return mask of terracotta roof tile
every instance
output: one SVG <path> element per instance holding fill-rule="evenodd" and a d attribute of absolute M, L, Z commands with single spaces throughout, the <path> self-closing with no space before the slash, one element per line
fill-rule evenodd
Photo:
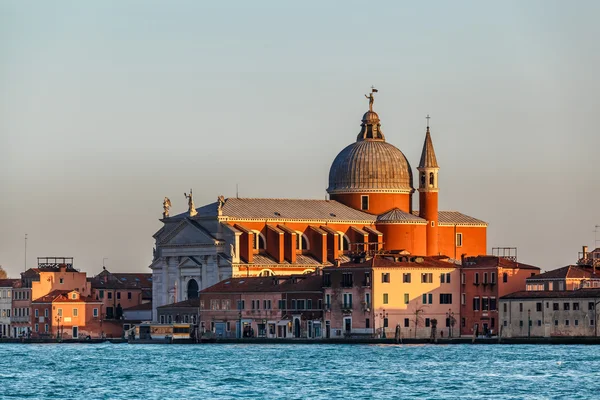
<path fill-rule="evenodd" d="M 506 258 L 494 256 L 484 255 L 486 256 L 466 257 L 465 261 L 461 267 L 467 269 L 471 268 L 475 269 L 480 268 L 494 268 L 517 269 L 530 269 L 539 271 L 541 269 L 538 267 L 513 261 Z"/>
<path fill-rule="evenodd" d="M 583 289 L 564 291 L 522 291 L 511 293 L 500 298 L 502 299 L 525 299 L 548 298 L 595 298 L 600 297 L 600 289 L 594 288 L 588 289 Z"/>
<path fill-rule="evenodd" d="M 327 221 L 358 221 L 369 223 L 375 221 L 375 216 L 356 210 L 334 200 L 292 199 L 250 198 L 227 198 L 222 209 L 222 216 L 240 220 L 304 220 Z M 214 217 L 218 216 L 217 207 L 218 202 L 214 202 L 196 209 L 199 217 Z M 188 215 L 187 211 L 174 217 L 182 218 Z"/>
<path fill-rule="evenodd" d="M 305 275 L 300 275 L 259 277 L 233 278 L 224 280 L 216 284 L 201 291 L 201 293 L 234 293 L 257 292 L 273 292 L 277 293 L 284 292 L 309 291 L 320 291 L 322 286 L 322 276 L 314 274 L 309 274 Z"/>
<path fill-rule="evenodd" d="M 414 223 L 425 224 L 428 222 L 426 220 L 413 213 L 407 213 L 397 208 L 395 208 L 377 216 L 377 223 Z"/>

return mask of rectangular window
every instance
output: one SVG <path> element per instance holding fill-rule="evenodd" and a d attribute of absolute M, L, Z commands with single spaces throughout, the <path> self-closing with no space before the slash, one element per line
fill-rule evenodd
<path fill-rule="evenodd" d="M 296 310 L 297 308 L 296 300 L 294 299 L 292 299 L 291 302 L 291 308 L 292 310 Z"/>
<path fill-rule="evenodd" d="M 430 327 L 430 318 L 426 318 L 425 321 L 425 327 Z"/>
<path fill-rule="evenodd" d="M 365 304 L 366 308 L 370 308 L 370 293 L 365 293 Z"/>
<path fill-rule="evenodd" d="M 503 283 L 507 283 L 508 281 L 508 275 L 505 271 L 505 273 L 503 273 Z"/>
<path fill-rule="evenodd" d="M 369 208 L 369 196 L 366 195 L 362 195 L 361 198 L 361 209 L 364 210 L 368 210 Z"/>
<path fill-rule="evenodd" d="M 590 326 L 593 326 L 594 324 L 594 319 L 590 319 Z"/>
<path fill-rule="evenodd" d="M 112 292 L 108 291 L 110 292 L 107 292 L 107 297 L 108 299 L 112 299 Z"/>
<path fill-rule="evenodd" d="M 344 293 L 343 296 L 343 308 L 350 309 L 352 309 L 352 302 L 353 304 L 352 294 L 350 293 Z"/>
<path fill-rule="evenodd" d="M 306 305 L 307 303 L 306 309 L 311 310 L 312 310 L 312 299 L 309 299 L 306 301 Z"/>
<path fill-rule="evenodd" d="M 466 303 L 466 295 L 467 294 L 463 293 L 461 295 L 461 305 L 465 305 Z"/>
<path fill-rule="evenodd" d="M 39 316 L 39 310 L 37 309 L 36 308 L 34 312 L 35 318 L 38 318 Z"/>
<path fill-rule="evenodd" d="M 298 300 L 297 303 L 297 309 L 299 310 L 303 310 L 307 309 L 305 307 L 305 300 Z"/>
<path fill-rule="evenodd" d="M 433 304 L 433 294 L 429 293 L 431 294 L 428 294 L 428 302 L 429 304 Z"/>
<path fill-rule="evenodd" d="M 128 292 L 127 295 L 128 300 L 131 300 L 132 298 L 132 293 L 130 292 Z"/>
<path fill-rule="evenodd" d="M 457 233 L 456 236 L 456 247 L 462 247 L 463 243 L 463 237 L 462 233 Z"/>
<path fill-rule="evenodd" d="M 558 326 L 558 320 L 554 320 L 554 325 L 557 326 Z"/>
<path fill-rule="evenodd" d="M 410 294 L 406 293 L 404 295 L 404 304 L 409 304 L 409 295 Z"/>
<path fill-rule="evenodd" d="M 421 282 L 424 283 L 433 283 L 433 273 L 422 273 L 421 276 Z"/>
<path fill-rule="evenodd" d="M 474 283 L 475 285 L 479 285 L 479 273 L 477 272 L 475 272 L 474 277 Z"/>
<path fill-rule="evenodd" d="M 450 273 L 446 273 L 446 283 L 449 284 L 451 283 L 451 275 Z"/>
<path fill-rule="evenodd" d="M 440 283 L 443 284 L 445 283 L 445 278 L 446 274 L 445 273 L 441 273 L 440 276 Z"/>
<path fill-rule="evenodd" d="M 264 310 L 268 309 L 267 306 L 267 300 L 263 300 L 263 309 L 266 309 Z"/>
<path fill-rule="evenodd" d="M 280 299 L 279 301 L 278 299 L 278 308 L 281 310 L 285 310 L 286 306 L 285 308 L 285 300 Z M 328 294 L 327 296 L 329 296 Z"/>
<path fill-rule="evenodd" d="M 574 302 L 573 305 L 573 310 L 575 311 L 579 311 L 580 309 L 580 307 L 579 302 Z"/>
<path fill-rule="evenodd" d="M 383 293 L 383 304 L 388 304 L 389 299 L 388 294 L 389 293 Z"/>
<path fill-rule="evenodd" d="M 485 272 L 483 274 L 483 284 L 488 284 L 488 274 L 489 273 Z"/>
<path fill-rule="evenodd" d="M 519 303 L 519 311 L 522 312 L 523 312 L 524 306 L 523 308 L 523 303 Z"/>
<path fill-rule="evenodd" d="M 387 328 L 388 326 L 388 318 L 384 318 L 384 328 Z"/>
<path fill-rule="evenodd" d="M 330 287 L 331 285 L 331 274 L 329 273 L 324 273 L 323 276 L 323 286 L 326 287 Z"/>
<path fill-rule="evenodd" d="M 524 323 L 523 325 L 523 320 L 520 320 L 519 322 L 519 326 L 522 327 L 523 327 Z"/>
<path fill-rule="evenodd" d="M 371 273 L 369 272 L 365 272 L 365 275 L 364 286 L 369 287 L 371 286 Z"/>
<path fill-rule="evenodd" d="M 245 300 L 238 300 L 237 303 L 238 310 L 244 310 L 245 308 Z"/>
<path fill-rule="evenodd" d="M 578 320 L 574 320 L 574 325 L 577 326 L 579 325 Z"/>
<path fill-rule="evenodd" d="M 318 299 L 318 309 L 321 310 L 323 309 L 323 303 L 322 299 Z"/>
<path fill-rule="evenodd" d="M 482 311 L 487 312 L 485 311 L 489 311 L 489 301 L 488 297 L 482 297 Z"/>
<path fill-rule="evenodd" d="M 48 318 L 49 311 L 48 309 L 44 309 L 44 317 L 47 318 Z"/>
<path fill-rule="evenodd" d="M 365 328 L 369 329 L 370 327 L 370 320 L 371 319 L 367 318 L 365 320 Z"/>
<path fill-rule="evenodd" d="M 563 307 L 565 311 L 569 311 L 570 309 L 570 303 L 563 303 Z"/>
<path fill-rule="evenodd" d="M 410 322 L 409 318 L 405 318 L 404 321 L 404 327 L 408 327 L 410 326 Z"/>
<path fill-rule="evenodd" d="M 57 315 L 62 317 L 63 313 L 62 314 L 62 309 L 60 308 L 58 309 L 57 310 Z"/>
<path fill-rule="evenodd" d="M 390 273 L 382 273 L 381 275 L 382 279 L 382 283 L 389 283 L 390 281 Z"/>
<path fill-rule="evenodd" d="M 78 315 L 78 310 L 77 308 L 73 308 L 72 311 L 72 315 L 73 317 L 77 317 Z"/>
<path fill-rule="evenodd" d="M 330 294 L 326 294 L 325 298 L 326 306 L 328 309 L 331 308 L 331 296 Z"/>
<path fill-rule="evenodd" d="M 119 301 L 121 298 L 121 292 L 116 292 L 116 297 Z"/>
<path fill-rule="evenodd" d="M 351 273 L 343 273 L 342 276 L 342 286 L 345 287 L 352 287 L 353 285 L 353 274 Z"/>
<path fill-rule="evenodd" d="M 474 297 L 473 300 L 473 311 L 479 311 L 480 309 L 480 298 L 478 297 Z"/>
<path fill-rule="evenodd" d="M 39 326 L 36 322 L 35 327 L 35 332 L 39 332 Z"/>
<path fill-rule="evenodd" d="M 256 300 L 256 309 L 259 310 L 260 308 L 260 300 Z"/>
<path fill-rule="evenodd" d="M 462 327 L 466 327 L 466 318 L 462 317 L 464 318 L 461 318 L 461 325 Z"/>
<path fill-rule="evenodd" d="M 403 283 L 411 283 L 411 273 L 403 273 Z"/>
<path fill-rule="evenodd" d="M 466 284 L 466 275 L 465 273 L 461 273 L 461 284 L 464 284 L 462 285 Z"/>
<path fill-rule="evenodd" d="M 64 282 L 63 278 L 60 278 L 59 281 L 60 284 L 63 284 Z"/>
<path fill-rule="evenodd" d="M 565 320 L 565 326 L 569 326 L 570 322 L 569 320 Z"/>
<path fill-rule="evenodd" d="M 489 306 L 490 311 L 495 311 L 497 310 L 496 299 L 495 297 L 490 297 L 490 301 Z"/>
<path fill-rule="evenodd" d="M 497 273 L 493 272 L 491 274 L 491 284 L 495 284 L 496 282 L 496 274 Z"/>
<path fill-rule="evenodd" d="M 541 312 L 542 310 L 542 304 L 543 303 L 540 302 L 536 303 L 536 310 L 537 312 Z"/>
<path fill-rule="evenodd" d="M 553 303 L 553 311 L 558 311 L 559 309 L 559 303 Z"/>
<path fill-rule="evenodd" d="M 537 326 L 540 327 L 542 322 L 543 321 L 539 320 L 537 322 Z"/>
<path fill-rule="evenodd" d="M 104 290 L 99 290 L 99 298 L 102 299 L 104 298 Z"/>
<path fill-rule="evenodd" d="M 49 332 L 49 328 L 48 324 L 45 324 L 45 331 L 46 333 Z"/>
<path fill-rule="evenodd" d="M 98 308 L 94 308 L 93 311 L 93 317 L 98 317 Z"/>
<path fill-rule="evenodd" d="M 452 294 L 440 294 L 440 304 L 452 304 Z"/>
<path fill-rule="evenodd" d="M 588 302 L 588 310 L 594 310 L 595 308 L 595 303 L 593 302 Z"/>

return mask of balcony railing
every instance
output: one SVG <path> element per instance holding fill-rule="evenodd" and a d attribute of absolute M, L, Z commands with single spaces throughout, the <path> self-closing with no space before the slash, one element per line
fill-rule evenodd
<path fill-rule="evenodd" d="M 341 305 L 342 310 L 347 310 L 351 311 L 353 308 L 353 306 L 351 302 L 343 302 Z"/>

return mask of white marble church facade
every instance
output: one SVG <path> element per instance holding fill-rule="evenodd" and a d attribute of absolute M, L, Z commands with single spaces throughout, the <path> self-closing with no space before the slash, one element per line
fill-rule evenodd
<path fill-rule="evenodd" d="M 231 259 L 232 249 L 237 247 L 235 232 L 225 224 L 221 224 L 216 217 L 205 219 L 184 217 L 163 218 L 164 227 L 154 235 L 155 241 L 154 259 L 150 267 L 152 271 L 153 285 L 153 320 L 157 320 L 156 307 L 198 297 L 198 291 L 210 286 L 222 280 L 232 276 L 232 263 L 239 262 L 237 258 Z"/>

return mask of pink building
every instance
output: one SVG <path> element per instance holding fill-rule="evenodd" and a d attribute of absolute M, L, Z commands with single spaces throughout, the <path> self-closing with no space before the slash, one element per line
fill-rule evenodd
<path fill-rule="evenodd" d="M 212 332 L 218 337 L 306 338 L 322 338 L 322 276 L 315 274 L 304 275 L 236 278 L 224 280 L 200 292 L 200 298 L 158 307 L 158 316 L 160 323 L 195 322 L 199 312 L 202 330 Z"/>

